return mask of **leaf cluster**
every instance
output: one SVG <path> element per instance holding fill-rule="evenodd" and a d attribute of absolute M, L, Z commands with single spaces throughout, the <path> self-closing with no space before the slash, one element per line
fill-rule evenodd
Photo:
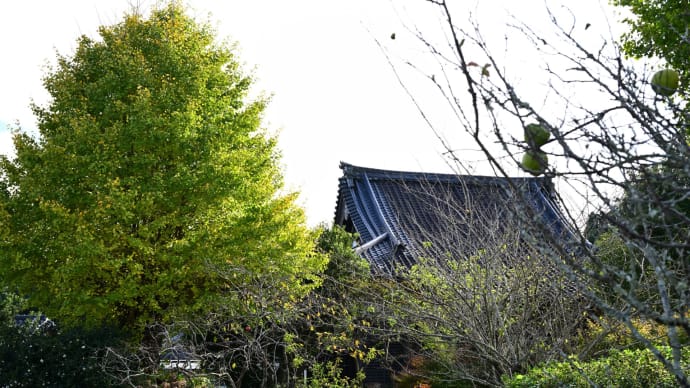
<path fill-rule="evenodd" d="M 677 380 L 648 349 L 639 349 L 633 350 L 627 349 L 625 350 L 613 350 L 606 356 L 587 362 L 578 361 L 575 357 L 565 361 L 549 363 L 535 367 L 525 374 L 519 374 L 504 380 L 505 386 L 510 387 L 585 387 L 596 386 L 655 387 L 677 387 Z M 690 363 L 690 352 L 687 348 L 683 352 L 683 363 L 686 367 L 686 373 L 690 371 L 687 367 Z M 669 346 L 658 347 L 665 357 L 671 357 L 671 350 Z"/>
<path fill-rule="evenodd" d="M 659 1 L 647 0 L 617 0 L 612 3 L 618 6 L 627 7 L 634 16 L 628 17 L 623 20 L 631 29 L 621 37 L 624 52 L 628 55 L 635 58 L 646 57 L 657 57 L 662 58 L 674 68 L 680 71 L 682 75 L 687 75 L 690 68 L 690 37 L 688 33 L 690 13 L 684 0 Z"/>

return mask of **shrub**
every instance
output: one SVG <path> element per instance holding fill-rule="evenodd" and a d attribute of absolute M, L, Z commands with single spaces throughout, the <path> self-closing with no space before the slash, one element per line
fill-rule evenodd
<path fill-rule="evenodd" d="M 635 338 L 627 327 L 622 323 L 606 317 L 595 317 L 594 319 L 590 319 L 585 322 L 585 327 L 580 330 L 572 342 L 570 352 L 577 354 L 580 360 L 587 360 L 605 355 L 612 349 L 622 350 L 623 349 L 641 349 L 645 346 Z M 651 340 L 655 345 L 663 345 L 666 338 L 667 332 L 666 327 L 653 321 L 634 318 L 631 323 L 639 333 L 644 337 Z M 687 337 L 681 334 L 681 342 L 687 343 Z"/>
<path fill-rule="evenodd" d="M 365 376 L 362 371 L 358 371 L 354 379 L 352 379 L 342 375 L 342 369 L 340 365 L 341 361 L 339 358 L 334 361 L 328 361 L 324 363 L 317 363 L 312 366 L 311 371 L 311 375 L 305 383 L 299 380 L 295 381 L 298 388 L 318 388 L 322 387 L 343 388 L 353 388 L 362 386 Z"/>
<path fill-rule="evenodd" d="M 639 387 L 673 387 L 677 386 L 676 380 L 655 357 L 648 349 L 627 349 L 625 350 L 612 350 L 608 356 L 586 362 L 581 362 L 572 357 L 566 361 L 549 363 L 533 368 L 526 374 L 503 379 L 506 387 L 588 387 L 594 384 L 598 386 L 618 386 L 634 388 Z M 683 351 L 683 363 L 685 371 L 690 371 L 690 349 L 686 348 Z M 667 345 L 658 348 L 666 358 L 671 356 L 671 349 Z"/>
<path fill-rule="evenodd" d="M 93 330 L 72 329 L 68 331 L 53 333 L 26 330 L 26 328 L 3 324 L 0 328 L 0 380 L 5 387 L 22 386 L 38 387 L 42 386 L 59 387 L 93 387 L 116 386 L 101 370 L 98 350 L 117 341 L 118 336 L 110 330 L 103 329 Z"/>

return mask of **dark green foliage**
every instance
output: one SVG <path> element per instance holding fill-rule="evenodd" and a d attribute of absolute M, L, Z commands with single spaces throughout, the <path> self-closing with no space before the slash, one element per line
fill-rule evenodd
<path fill-rule="evenodd" d="M 661 262 L 668 269 L 667 280 L 671 298 L 682 305 L 687 293 L 687 280 L 690 275 L 690 261 L 688 257 L 690 236 L 690 200 L 687 196 L 690 186 L 688 175 L 683 166 L 687 162 L 683 155 L 670 154 L 668 158 L 654 167 L 639 170 L 626 186 L 622 196 L 609 212 L 590 215 L 586 231 L 587 237 L 596 245 L 596 253 L 602 268 L 613 268 L 610 276 L 621 289 L 646 302 L 652 308 L 660 311 L 661 302 L 658 297 L 657 280 L 653 269 Z M 603 297 L 612 302 L 617 296 L 612 287 L 603 289 Z"/>
<path fill-rule="evenodd" d="M 352 247 L 358 236 L 349 233 L 338 225 L 331 228 L 321 228 L 316 245 L 318 252 L 328 256 L 329 262 L 322 278 L 321 286 L 311 294 L 304 304 L 305 312 L 302 331 L 298 341 L 304 343 L 304 347 L 312 361 L 317 361 L 312 365 L 330 373 L 341 367 L 329 362 L 348 357 L 355 362 L 354 370 L 349 370 L 351 378 L 356 379 L 362 367 L 373 359 L 379 353 L 371 336 L 371 323 L 375 308 L 371 306 L 372 300 L 370 292 L 375 292 L 376 286 L 367 261 L 356 254 Z"/>
<path fill-rule="evenodd" d="M 19 327 L 12 325 L 1 325 L 0 330 L 0 381 L 4 387 L 112 387 L 118 385 L 101 369 L 101 360 L 105 346 L 119 346 L 119 335 L 114 331 L 106 328 L 88 330 L 76 329 L 54 333 L 33 330 L 29 327 Z"/>
<path fill-rule="evenodd" d="M 674 377 L 656 358 L 649 350 L 643 349 L 635 350 L 612 350 L 608 356 L 586 362 L 580 362 L 573 358 L 566 361 L 547 364 L 533 368 L 526 374 L 513 376 L 504 380 L 506 387 L 589 387 L 593 384 L 603 387 L 627 387 L 631 388 L 662 387 L 676 387 L 677 383 Z M 683 360 L 686 374 L 690 369 L 690 349 L 686 349 L 683 353 Z M 672 353 L 669 347 L 658 347 L 665 357 L 670 358 Z"/>
<path fill-rule="evenodd" d="M 365 280 L 370 277 L 370 270 L 368 262 L 363 258 L 357 255 L 352 248 L 353 241 L 356 241 L 357 236 L 347 232 L 341 227 L 337 225 L 329 229 L 323 228 L 320 232 L 317 244 L 317 249 L 325 254 L 329 256 L 329 262 L 325 271 L 327 277 L 343 281 L 348 280 L 352 281 Z"/>

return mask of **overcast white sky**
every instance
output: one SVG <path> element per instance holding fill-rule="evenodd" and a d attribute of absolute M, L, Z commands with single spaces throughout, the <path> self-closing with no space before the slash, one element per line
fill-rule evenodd
<path fill-rule="evenodd" d="M 435 28 L 438 21 L 427 11 L 431 8 L 421 0 L 354 0 L 344 1 L 298 0 L 291 1 L 277 0 L 237 1 L 187 0 L 192 12 L 203 20 L 209 19 L 217 28 L 218 36 L 238 42 L 240 58 L 257 78 L 256 90 L 274 95 L 266 117 L 266 127 L 278 133 L 287 187 L 302 192 L 300 202 L 305 207 L 310 225 L 332 221 L 337 193 L 340 161 L 376 168 L 441 172 L 449 171 L 440 155 L 442 148 L 398 83 L 386 59 L 374 39 L 379 40 L 400 58 L 415 58 L 419 53 L 414 39 L 401 28 L 401 18 L 423 30 Z M 13 150 L 7 125 L 18 121 L 23 130 L 35 130 L 35 121 L 28 107 L 32 99 L 41 105 L 48 100 L 41 83 L 45 64 L 55 61 L 55 50 L 66 55 L 74 50 L 78 36 L 84 34 L 95 37 L 98 25 L 117 23 L 135 0 L 68 0 L 54 1 L 25 0 L 0 2 L 0 51 L 3 57 L 0 67 L 0 153 L 11 154 Z M 543 0 L 510 1 L 486 0 L 480 2 L 457 0 L 458 13 L 464 17 L 474 12 L 486 38 L 504 39 L 509 12 L 532 27 L 548 24 Z M 573 11 L 592 20 L 593 27 L 589 34 L 607 33 L 608 27 L 595 17 L 606 7 L 607 0 L 580 0 Z M 536 76 L 527 58 L 507 57 L 518 66 L 526 66 L 525 77 Z M 473 148 L 459 137 L 453 139 L 458 147 Z M 440 126 L 450 133 L 454 123 L 441 121 Z M 139 1 L 147 8 L 154 1 Z M 468 159 L 478 158 L 478 154 L 469 152 Z M 389 37 L 394 31 L 397 37 L 394 42 Z M 557 1 L 546 1 L 550 6 Z"/>

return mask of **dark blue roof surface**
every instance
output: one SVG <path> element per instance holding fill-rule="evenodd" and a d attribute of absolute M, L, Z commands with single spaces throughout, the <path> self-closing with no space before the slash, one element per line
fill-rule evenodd
<path fill-rule="evenodd" d="M 557 236 L 568 234 L 570 230 L 554 199 L 553 185 L 548 178 L 508 178 L 380 170 L 341 163 L 343 174 L 340 180 L 335 222 L 360 235 L 358 252 L 369 261 L 374 272 L 391 274 L 396 265 L 411 266 L 419 255 L 430 252 L 426 248 L 433 245 L 437 252 L 456 255 L 472 254 L 488 237 L 485 233 L 508 233 L 506 220 L 517 220 L 514 204 L 526 202 L 514 200 L 516 195 L 521 194 L 534 212 Z"/>

